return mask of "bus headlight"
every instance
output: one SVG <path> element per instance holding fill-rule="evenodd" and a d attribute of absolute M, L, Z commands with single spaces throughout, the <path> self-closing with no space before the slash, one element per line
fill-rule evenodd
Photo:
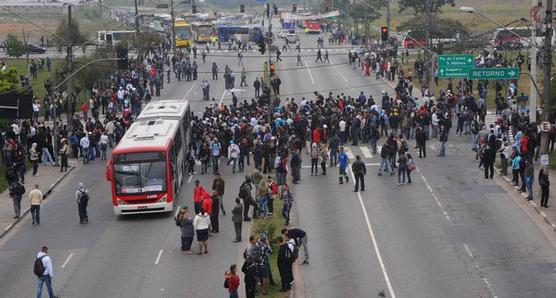
<path fill-rule="evenodd" d="M 158 202 L 160 203 L 164 203 L 167 202 L 167 194 L 166 194 L 160 198 Z"/>
<path fill-rule="evenodd" d="M 117 199 L 117 205 L 126 205 L 125 201 L 121 200 L 122 199 Z"/>

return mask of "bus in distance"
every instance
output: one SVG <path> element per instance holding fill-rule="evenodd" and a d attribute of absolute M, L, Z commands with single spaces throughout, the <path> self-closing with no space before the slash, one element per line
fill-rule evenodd
<path fill-rule="evenodd" d="M 107 31 L 103 30 L 97 32 L 97 46 L 114 46 L 124 41 L 133 41 L 135 37 L 136 31 Z"/>
<path fill-rule="evenodd" d="M 213 25 L 209 23 L 201 22 L 192 23 L 193 40 L 196 42 L 201 43 L 212 42 L 215 37 L 215 34 Z"/>
<path fill-rule="evenodd" d="M 185 21 L 181 20 L 176 20 L 174 25 L 175 29 L 175 41 L 176 47 L 190 47 L 192 44 L 192 39 L 191 28 L 190 24 Z"/>

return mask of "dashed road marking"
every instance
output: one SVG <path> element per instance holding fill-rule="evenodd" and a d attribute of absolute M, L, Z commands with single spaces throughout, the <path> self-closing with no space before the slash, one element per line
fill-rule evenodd
<path fill-rule="evenodd" d="M 188 183 L 187 181 L 188 184 L 191 183 L 193 176 L 194 175 L 190 175 L 188 179 Z"/>
<path fill-rule="evenodd" d="M 308 63 L 305 60 L 305 64 L 311 80 L 313 84 L 314 86 L 315 84 L 315 82 L 313 76 L 309 67 Z"/>
<path fill-rule="evenodd" d="M 369 148 L 362 146 L 360 146 L 360 148 L 364 157 L 367 158 L 373 158 L 373 156 Z"/>
<path fill-rule="evenodd" d="M 369 216 L 364 203 L 360 192 L 358 190 L 357 194 L 359 202 L 363 212 L 364 216 L 372 242 L 373 247 L 380 265 L 381 270 L 383 274 L 388 290 L 390 294 L 390 297 L 395 298 L 396 296 L 392 285 L 386 268 L 379 249 L 375 235 L 373 231 Z M 355 183 L 355 177 L 351 169 L 350 172 L 352 178 L 352 182 Z"/>
<path fill-rule="evenodd" d="M 157 265 L 158 265 L 163 252 L 163 249 L 160 249 L 154 264 Z"/>
<path fill-rule="evenodd" d="M 447 221 L 451 221 L 451 218 L 447 212 L 444 208 L 442 204 L 434 192 L 432 188 L 428 182 L 426 178 L 421 172 L 419 168 L 417 168 L 417 172 L 420 176 L 423 181 L 431 194 L 436 204 L 437 204 L 441 211 Z"/>
<path fill-rule="evenodd" d="M 71 253 L 70 254 L 61 266 L 61 268 L 63 268 L 67 265 L 74 254 L 73 252 Z"/>
<path fill-rule="evenodd" d="M 483 282 L 493 298 L 498 298 L 491 283 L 482 271 L 475 257 L 472 253 L 469 247 L 466 243 L 463 243 L 463 245 L 464 249 L 472 261 L 477 271 Z"/>

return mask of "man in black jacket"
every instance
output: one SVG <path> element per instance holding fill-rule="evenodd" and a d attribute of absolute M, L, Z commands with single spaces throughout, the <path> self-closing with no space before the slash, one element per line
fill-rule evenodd
<path fill-rule="evenodd" d="M 361 158 L 358 154 L 356 157 L 356 161 L 352 164 L 352 169 L 355 179 L 355 187 L 354 192 L 358 192 L 359 188 L 359 184 L 361 187 L 361 191 L 364 191 L 365 186 L 364 179 L 364 175 L 366 175 L 366 168 L 365 164 L 362 160 L 361 162 Z"/>
<path fill-rule="evenodd" d="M 426 158 L 426 133 L 419 125 L 416 129 L 415 136 L 416 143 L 419 150 L 419 158 Z"/>

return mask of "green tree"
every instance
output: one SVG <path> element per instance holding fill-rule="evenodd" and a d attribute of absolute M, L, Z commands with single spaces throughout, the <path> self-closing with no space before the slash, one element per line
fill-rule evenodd
<path fill-rule="evenodd" d="M 430 12 L 430 13 L 435 14 L 439 12 L 444 5 L 448 5 L 455 6 L 455 0 L 399 0 L 400 13 L 408 9 L 413 9 L 416 14 L 421 15 L 425 15 Z"/>
<path fill-rule="evenodd" d="M 430 34 L 431 38 L 455 38 L 459 34 L 460 38 L 464 39 L 469 37 L 470 33 L 464 24 L 459 21 L 455 20 L 437 17 L 433 17 L 431 24 L 435 24 L 430 29 Z M 397 28 L 398 31 L 407 31 L 411 30 L 410 37 L 417 39 L 423 39 L 425 36 L 425 30 L 426 22 L 424 18 L 418 16 L 401 23 Z"/>
<path fill-rule="evenodd" d="M 0 72 L 0 92 L 5 92 L 13 90 L 17 88 L 19 83 L 18 74 L 16 68 L 12 67 L 11 67 L 6 70 L 2 71 L 1 69 Z"/>
<path fill-rule="evenodd" d="M 25 53 L 25 47 L 24 43 L 11 34 L 8 34 L 6 41 L 5 40 L 6 46 L 6 50 L 9 56 L 15 56 L 17 59 Z"/>
<path fill-rule="evenodd" d="M 75 46 L 78 46 L 82 44 L 87 41 L 87 37 L 81 33 L 79 23 L 76 19 L 72 19 L 71 25 L 68 29 L 67 21 L 68 20 L 64 19 L 58 24 L 58 26 L 56 30 L 56 34 L 64 39 L 57 38 L 53 39 L 58 46 L 67 46 L 66 41 Z M 68 31 L 69 29 L 70 32 L 68 40 Z"/>

